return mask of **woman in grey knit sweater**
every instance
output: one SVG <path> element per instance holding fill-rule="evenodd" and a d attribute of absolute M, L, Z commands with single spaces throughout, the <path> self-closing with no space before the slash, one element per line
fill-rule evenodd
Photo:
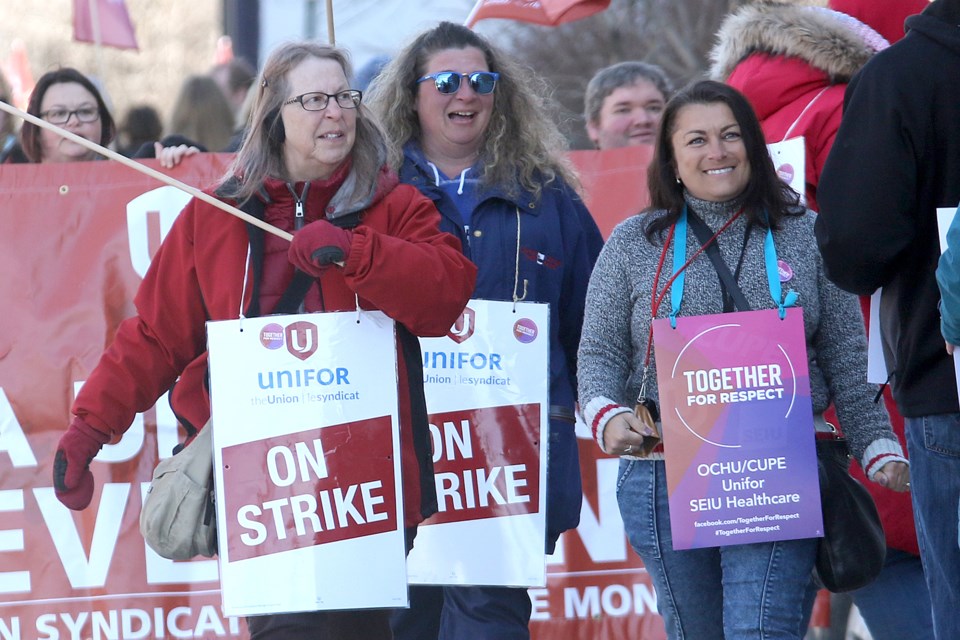
<path fill-rule="evenodd" d="M 671 243 L 677 221 L 702 219 L 752 310 L 774 308 L 763 248 L 770 229 L 785 298 L 795 298 L 803 313 L 813 410 L 818 415 L 833 401 L 851 448 L 872 481 L 899 491 L 907 489 L 908 471 L 901 447 L 891 430 L 884 407 L 873 402 L 874 391 L 866 381 L 866 344 L 857 298 L 837 289 L 825 277 L 813 233 L 813 217 L 778 178 L 767 153 L 760 125 L 747 100 L 735 90 L 717 82 L 701 81 L 677 94 L 666 107 L 649 176 L 652 205 L 646 213 L 624 221 L 614 230 L 598 260 L 590 280 L 578 366 L 580 407 L 602 450 L 621 457 L 618 500 L 629 540 L 644 562 L 658 594 L 658 605 L 670 638 L 802 638 L 803 600 L 815 559 L 816 538 L 746 544 L 674 551 L 672 541 L 662 443 L 648 453 L 640 453 L 644 435 L 653 435 L 632 412 L 643 378 L 645 395 L 659 404 L 655 358 L 648 356 L 654 282 L 659 280 L 658 297 L 673 273 Z M 721 286 L 716 268 L 694 233 L 687 233 L 681 316 L 701 316 L 733 311 L 732 298 Z M 668 318 L 672 303 L 668 292 L 654 317 Z"/>

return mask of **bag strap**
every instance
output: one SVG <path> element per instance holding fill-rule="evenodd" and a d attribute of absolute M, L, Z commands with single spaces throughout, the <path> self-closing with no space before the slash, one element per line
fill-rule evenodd
<path fill-rule="evenodd" d="M 751 308 L 736 280 L 721 256 L 716 242 L 708 242 L 712 235 L 711 231 L 699 217 L 690 211 L 688 215 L 689 224 L 701 245 L 706 245 L 705 251 L 713 264 L 720 279 L 725 301 L 724 308 L 725 313 L 734 309 L 727 309 L 726 299 L 728 295 L 732 300 L 734 305 L 738 311 L 749 311 Z"/>
<path fill-rule="evenodd" d="M 307 292 L 315 280 L 312 276 L 298 269 L 297 269 L 290 284 L 284 292 L 272 311 L 273 314 L 289 314 L 298 313 L 299 308 L 304 299 Z"/>

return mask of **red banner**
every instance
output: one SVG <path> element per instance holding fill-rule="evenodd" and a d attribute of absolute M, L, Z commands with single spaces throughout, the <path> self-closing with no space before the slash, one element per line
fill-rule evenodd
<path fill-rule="evenodd" d="M 74 0 L 73 24 L 74 28 L 74 41 L 87 42 L 124 49 L 138 49 L 135 31 L 127 10 L 124 0 Z"/>
<path fill-rule="evenodd" d="M 122 319 L 134 313 L 132 298 L 149 261 L 188 196 L 112 162 L 88 162 L 51 165 L 0 165 L 0 266 L 5 277 L 0 282 L 0 295 L 7 305 L 0 326 L 0 638 L 111 637 L 138 638 L 167 637 L 248 638 L 244 621 L 222 617 L 216 559 L 172 563 L 147 549 L 137 527 L 142 496 L 161 451 L 167 453 L 183 436 L 164 398 L 136 420 L 121 442 L 105 448 L 91 466 L 98 483 L 92 505 L 82 512 L 70 512 L 56 500 L 51 486 L 53 451 L 68 422 L 75 390 L 92 370 Z M 618 459 L 605 456 L 586 434 L 580 441 L 584 502 L 579 529 L 565 534 L 548 567 L 548 587 L 530 591 L 533 602 L 532 636 L 536 640 L 636 638 L 658 640 L 665 636 L 649 577 L 625 539 L 615 495 Z M 643 151 L 631 161 L 629 152 L 579 152 L 572 157 L 583 170 L 587 201 L 605 231 L 646 204 Z M 226 157 L 202 154 L 170 173 L 198 188 L 210 184 L 226 167 Z"/>
<path fill-rule="evenodd" d="M 549 26 L 553 26 L 585 18 L 604 10 L 609 6 L 611 0 L 478 0 L 465 22 L 466 26 L 473 27 L 478 20 L 493 18 L 507 19 Z"/>

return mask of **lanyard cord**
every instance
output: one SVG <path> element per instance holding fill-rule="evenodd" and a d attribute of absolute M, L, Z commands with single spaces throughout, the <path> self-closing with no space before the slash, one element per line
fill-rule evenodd
<path fill-rule="evenodd" d="M 722 233 L 736 220 L 743 214 L 744 209 L 742 208 L 728 220 L 702 245 L 696 250 L 686 262 L 671 275 L 658 295 L 657 291 L 667 250 L 673 237 L 676 223 L 668 231 L 654 277 L 651 301 L 651 319 L 644 363 L 644 383 L 646 376 L 646 371 L 648 367 L 652 350 L 653 338 L 653 321 L 666 294 L 675 280 L 680 276 L 691 263 L 697 257 Z"/>

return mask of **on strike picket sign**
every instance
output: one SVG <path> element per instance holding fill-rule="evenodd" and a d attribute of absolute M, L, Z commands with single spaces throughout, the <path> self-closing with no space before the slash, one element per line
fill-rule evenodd
<path fill-rule="evenodd" d="M 801 308 L 789 308 L 782 320 L 775 309 L 678 318 L 674 329 L 669 318 L 654 320 L 654 338 L 674 549 L 684 549 L 823 536 L 807 355 Z"/>
<path fill-rule="evenodd" d="M 401 492 L 396 357 L 393 321 L 380 312 L 343 312 L 281 316 L 208 323 L 220 569 L 224 609 L 228 616 L 315 610 L 395 607 L 407 605 L 406 572 Z"/>
<path fill-rule="evenodd" d="M 548 369 L 549 309 L 546 304 L 471 300 L 446 337 L 421 339 L 427 407 L 430 418 L 439 512 L 420 526 L 409 562 L 410 583 L 539 586 L 545 585 L 545 492 L 549 373 Z"/>

